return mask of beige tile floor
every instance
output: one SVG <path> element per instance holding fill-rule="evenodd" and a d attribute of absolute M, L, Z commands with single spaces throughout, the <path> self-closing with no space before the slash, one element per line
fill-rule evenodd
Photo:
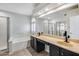
<path fill-rule="evenodd" d="M 43 52 L 38 53 L 34 50 L 31 48 L 26 48 L 28 49 L 24 49 L 10 53 L 10 54 L 7 52 L 0 52 L 0 56 L 48 56 L 48 53 L 45 51 L 41 51 Z"/>
<path fill-rule="evenodd" d="M 49 55 L 48 52 L 44 51 L 39 52 L 39 53 L 34 50 L 30 47 L 26 49 L 28 49 L 28 50 L 32 55 L 33 56 L 48 56 Z"/>
<path fill-rule="evenodd" d="M 32 54 L 26 49 L 21 49 L 23 50 L 16 51 L 11 54 L 8 55 L 10 56 L 32 56 Z"/>

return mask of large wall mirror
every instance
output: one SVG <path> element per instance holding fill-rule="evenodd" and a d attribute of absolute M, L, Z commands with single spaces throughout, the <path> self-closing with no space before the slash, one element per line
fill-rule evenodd
<path fill-rule="evenodd" d="M 67 10 L 62 10 L 58 12 L 52 13 L 48 15 L 41 17 L 42 18 L 38 17 L 37 16 L 36 21 L 33 21 L 32 24 L 32 31 L 33 33 L 42 32 L 45 34 L 47 34 L 59 36 L 63 36 L 64 31 L 66 30 L 70 36 L 70 38 L 77 38 L 78 40 L 79 36 L 79 7 L 77 6 L 73 7 L 75 8 L 65 9 Z M 33 20 L 34 20 L 34 19 L 33 18 Z"/>
<path fill-rule="evenodd" d="M 44 25 L 43 30 L 44 33 L 52 35 L 63 36 L 63 34 L 65 30 L 66 22 L 64 21 L 60 21 L 50 20 L 46 20 L 48 21 L 44 20 L 47 21 L 42 24 L 44 24 L 43 27 Z"/>

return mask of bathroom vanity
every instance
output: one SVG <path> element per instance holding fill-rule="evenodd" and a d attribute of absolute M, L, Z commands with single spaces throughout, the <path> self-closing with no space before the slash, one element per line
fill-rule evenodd
<path fill-rule="evenodd" d="M 31 36 L 31 46 L 35 51 L 39 52 L 44 50 L 45 48 L 45 44 L 44 43 L 39 41 L 36 37 Z"/>
<path fill-rule="evenodd" d="M 49 45 L 49 55 L 52 56 L 79 56 L 79 43 L 73 42 L 74 41 L 69 41 L 69 43 L 64 42 L 64 38 L 62 38 L 54 36 L 50 37 L 52 36 L 42 35 L 38 36 L 36 35 L 32 35 L 31 38 L 31 42 L 30 40 L 31 46 L 35 51 L 39 53 L 40 52 L 44 50 L 45 50 L 45 44 Z"/>

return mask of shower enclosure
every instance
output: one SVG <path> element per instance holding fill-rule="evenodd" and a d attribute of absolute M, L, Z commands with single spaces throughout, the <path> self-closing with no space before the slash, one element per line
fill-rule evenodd
<path fill-rule="evenodd" d="M 0 51 L 3 50 L 8 49 L 8 45 L 9 35 L 9 18 L 7 17 L 0 16 Z"/>

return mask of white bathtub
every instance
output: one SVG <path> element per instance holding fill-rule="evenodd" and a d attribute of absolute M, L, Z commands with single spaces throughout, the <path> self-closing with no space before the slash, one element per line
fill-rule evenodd
<path fill-rule="evenodd" d="M 13 52 L 18 50 L 25 49 L 27 46 L 27 42 L 28 44 L 29 37 L 26 38 L 22 37 L 18 37 L 16 38 L 11 38 L 9 42 L 9 52 Z"/>

